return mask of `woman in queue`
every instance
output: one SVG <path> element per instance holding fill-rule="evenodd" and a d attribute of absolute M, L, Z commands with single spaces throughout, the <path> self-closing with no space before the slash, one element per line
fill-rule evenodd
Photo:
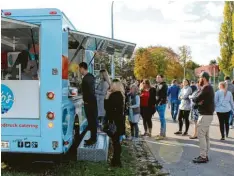
<path fill-rule="evenodd" d="M 141 99 L 140 106 L 141 104 L 141 115 L 143 119 L 143 123 L 145 132 L 143 136 L 147 136 L 151 137 L 152 133 L 152 117 L 155 112 L 155 95 L 156 97 L 155 89 L 153 88 L 151 88 L 150 81 L 148 80 L 144 80 L 143 83 L 143 89 L 142 89 L 140 97 Z"/>
<path fill-rule="evenodd" d="M 221 136 L 221 140 L 225 140 L 225 135 L 224 128 L 226 132 L 226 137 L 228 137 L 229 131 L 229 124 L 230 112 L 234 110 L 234 106 L 232 93 L 231 92 L 227 90 L 227 84 L 224 82 L 220 82 L 219 85 L 219 89 L 215 94 L 215 109 L 217 113 L 219 119 Z"/>
<path fill-rule="evenodd" d="M 197 88 L 197 90 L 191 95 L 189 97 L 191 101 L 192 109 L 191 108 L 192 114 L 192 118 L 194 121 L 194 134 L 190 136 L 190 139 L 197 139 L 198 137 L 197 138 L 198 134 L 197 127 L 197 122 L 199 115 L 198 108 L 198 104 L 194 103 L 193 100 L 194 99 L 195 99 L 200 92 L 201 90 L 201 86 L 199 85 L 199 81 L 198 81 L 196 86 Z"/>
<path fill-rule="evenodd" d="M 191 107 L 191 102 L 188 96 L 192 94 L 192 89 L 191 89 L 189 80 L 185 79 L 183 81 L 183 87 L 180 93 L 179 98 L 181 101 L 180 105 L 179 106 L 179 113 L 178 117 L 179 123 L 179 131 L 175 132 L 174 134 L 178 135 L 182 134 L 184 136 L 188 135 L 189 125 L 190 125 L 189 118 Z M 185 130 L 183 134 L 182 132 L 183 124 L 183 120 L 185 120 Z"/>
<path fill-rule="evenodd" d="M 114 123 L 116 127 L 116 132 L 111 136 L 113 147 L 113 157 L 111 161 L 111 166 L 116 167 L 121 167 L 121 163 L 120 159 L 121 151 L 120 136 L 123 135 L 125 127 L 124 121 L 125 121 L 124 113 L 124 109 L 125 95 L 124 88 L 122 84 L 118 79 L 114 79 L 109 90 L 108 91 L 104 102 L 106 113 L 106 120 L 110 122 L 114 122 Z"/>
<path fill-rule="evenodd" d="M 131 140 L 138 140 L 139 132 L 138 122 L 140 121 L 140 102 L 139 89 L 136 85 L 132 85 L 130 88 L 130 94 L 128 96 L 129 114 L 129 116 L 128 117 L 131 129 Z"/>
<path fill-rule="evenodd" d="M 110 87 L 111 82 L 107 71 L 105 70 L 100 70 L 100 81 L 96 88 L 95 92 L 97 101 L 98 111 L 98 120 L 97 122 L 98 128 L 101 128 L 101 124 L 100 126 L 98 123 L 102 124 L 106 113 L 104 107 L 104 100 L 108 90 Z"/>

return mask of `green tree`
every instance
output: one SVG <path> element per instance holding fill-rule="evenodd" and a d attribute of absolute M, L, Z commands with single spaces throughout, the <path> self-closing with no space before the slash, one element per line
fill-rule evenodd
<path fill-rule="evenodd" d="M 234 27 L 233 29 L 234 23 L 233 25 L 234 21 L 234 2 L 230 1 L 226 1 L 224 7 L 223 16 L 224 14 L 224 20 L 221 26 L 219 37 L 219 41 L 221 48 L 220 50 L 221 58 L 218 60 L 220 68 L 224 73 L 226 75 L 230 75 L 232 70 L 234 67 L 233 61 L 234 61 L 234 37 Z"/>
<path fill-rule="evenodd" d="M 213 59 L 212 61 L 211 59 L 209 65 L 217 65 L 217 63 L 216 59 Z"/>
<path fill-rule="evenodd" d="M 187 62 L 186 65 L 186 71 L 187 69 L 186 74 L 186 78 L 190 80 L 195 80 L 196 79 L 195 70 L 196 68 L 200 67 L 200 65 L 191 60 Z"/>
<path fill-rule="evenodd" d="M 138 79 L 154 77 L 158 74 L 162 74 L 166 76 L 167 81 L 169 81 L 176 78 L 176 79 L 180 79 L 183 75 L 183 69 L 179 62 L 179 58 L 177 54 L 170 48 L 159 46 L 153 46 L 146 48 L 142 48 L 138 50 L 135 59 L 135 64 L 134 71 L 135 75 Z"/>
<path fill-rule="evenodd" d="M 156 75 L 157 74 L 155 65 L 150 52 L 149 52 L 147 48 L 139 48 L 136 52 L 135 56 L 135 60 L 134 73 L 136 78 L 139 79 L 144 79 L 152 77 L 155 77 Z"/>
<path fill-rule="evenodd" d="M 182 76 L 183 78 L 183 69 L 180 63 L 179 62 L 179 57 L 177 53 L 176 53 L 170 48 L 159 46 L 153 46 L 155 47 L 150 47 L 149 49 L 152 54 L 153 59 L 157 70 L 157 74 L 162 74 L 166 76 L 167 81 L 171 81 L 173 79 L 181 79 Z"/>
<path fill-rule="evenodd" d="M 118 70 L 116 70 L 116 75 L 121 76 L 121 77 L 127 79 L 125 78 L 132 76 L 130 77 L 134 77 L 134 60 L 132 57 L 131 59 L 127 59 L 119 60 L 118 63 L 119 63 L 118 66 Z"/>
<path fill-rule="evenodd" d="M 184 79 L 186 76 L 186 70 L 187 62 L 191 60 L 192 59 L 191 54 L 191 50 L 189 46 L 184 45 L 180 47 L 179 48 L 179 59 L 184 69 Z"/>

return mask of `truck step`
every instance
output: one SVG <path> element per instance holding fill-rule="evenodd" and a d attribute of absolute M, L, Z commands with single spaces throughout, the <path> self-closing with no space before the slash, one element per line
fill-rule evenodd
<path fill-rule="evenodd" d="M 84 144 L 84 140 L 86 140 L 90 138 L 90 132 L 88 131 L 85 135 L 82 141 L 77 149 L 77 160 L 82 161 L 91 161 L 96 162 L 103 161 L 107 161 L 108 156 L 109 142 L 109 137 L 104 133 L 98 133 L 97 136 L 97 140 L 96 144 L 89 146 L 85 146 Z"/>

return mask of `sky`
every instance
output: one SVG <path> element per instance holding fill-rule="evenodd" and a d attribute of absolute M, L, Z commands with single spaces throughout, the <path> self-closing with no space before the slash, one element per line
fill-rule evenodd
<path fill-rule="evenodd" d="M 220 47 L 218 41 L 220 26 L 223 20 L 223 11 L 224 1 L 192 1 L 188 0 L 184 1 L 179 0 L 175 1 L 155 0 L 114 0 L 114 38 L 131 42 L 136 43 L 138 47 L 143 47 L 160 45 L 170 47 L 178 53 L 178 46 L 187 45 L 191 47 L 192 55 L 192 60 L 201 65 L 208 64 L 210 60 L 216 59 L 220 54 Z M 0 7 L 3 9 L 39 8 L 57 8 L 64 12 L 76 27 L 80 31 L 111 37 L 111 6 L 112 0 L 41 0 L 37 1 L 25 0 L 8 0 L 0 2 Z"/>

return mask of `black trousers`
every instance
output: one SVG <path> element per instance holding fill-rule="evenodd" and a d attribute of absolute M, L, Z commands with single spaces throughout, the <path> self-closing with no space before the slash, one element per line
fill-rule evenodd
<path fill-rule="evenodd" d="M 148 107 L 141 107 L 141 115 L 143 119 L 144 130 L 147 131 L 148 128 L 152 128 L 152 109 Z"/>
<path fill-rule="evenodd" d="M 112 140 L 113 150 L 113 154 L 112 163 L 116 164 L 120 164 L 122 162 L 120 161 L 121 155 L 121 148 L 120 139 L 120 135 L 121 134 L 117 133 L 111 138 Z"/>
<path fill-rule="evenodd" d="M 179 131 L 182 131 L 183 125 L 183 120 L 185 120 L 185 127 L 186 125 L 185 133 L 187 133 L 188 132 L 190 123 L 189 120 L 190 111 L 188 110 L 179 110 L 179 114 L 178 118 L 179 122 Z"/>
<path fill-rule="evenodd" d="M 94 102 L 94 104 L 84 104 L 84 108 L 88 123 L 88 130 L 90 130 L 91 134 L 91 138 L 89 139 L 96 140 L 97 138 L 97 106 Z"/>
<path fill-rule="evenodd" d="M 220 126 L 220 130 L 222 138 L 223 138 L 225 137 L 224 132 L 224 127 L 226 130 L 226 136 L 228 136 L 229 132 L 229 124 L 230 112 L 223 113 L 217 112 L 217 113 L 219 120 Z"/>

